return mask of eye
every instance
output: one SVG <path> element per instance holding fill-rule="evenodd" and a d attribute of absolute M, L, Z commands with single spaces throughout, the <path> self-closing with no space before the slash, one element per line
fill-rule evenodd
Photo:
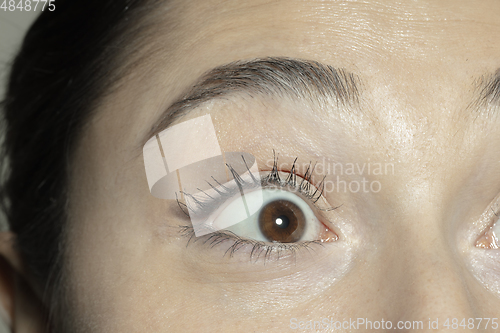
<path fill-rule="evenodd" d="M 262 242 L 283 243 L 292 243 L 304 241 L 318 241 L 325 242 L 337 240 L 339 237 L 322 223 L 321 223 L 313 210 L 318 210 L 314 206 L 312 207 L 300 193 L 294 193 L 282 189 L 268 188 L 260 191 L 256 191 L 245 194 L 246 200 L 251 203 L 254 200 L 262 200 L 261 208 L 249 217 L 242 221 L 225 229 L 240 237 Z M 214 225 L 228 225 L 227 219 L 231 219 L 231 216 L 238 214 L 242 205 L 230 203 L 215 219 Z"/>

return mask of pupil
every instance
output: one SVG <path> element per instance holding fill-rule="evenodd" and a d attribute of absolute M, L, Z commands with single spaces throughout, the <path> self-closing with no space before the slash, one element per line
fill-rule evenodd
<path fill-rule="evenodd" d="M 289 226 L 290 222 L 290 221 L 287 216 L 283 215 L 281 215 L 277 217 L 275 222 L 277 226 L 283 229 L 285 229 Z"/>

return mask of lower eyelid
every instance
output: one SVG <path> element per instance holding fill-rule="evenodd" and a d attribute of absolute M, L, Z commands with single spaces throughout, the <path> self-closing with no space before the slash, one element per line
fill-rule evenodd
<path fill-rule="evenodd" d="M 188 244 L 196 243 L 200 243 L 211 248 L 219 248 L 223 254 L 223 257 L 234 258 L 238 257 L 245 262 L 249 261 L 253 263 L 262 261 L 263 263 L 275 260 L 283 260 L 290 259 L 294 262 L 298 254 L 304 250 L 308 253 L 312 249 L 323 246 L 320 241 L 311 241 L 295 243 L 281 243 L 277 244 L 260 242 L 249 239 L 245 239 L 226 231 L 221 231 L 208 235 L 203 236 L 193 240 L 194 234 L 192 227 L 182 227 L 182 233 L 189 238 Z"/>
<path fill-rule="evenodd" d="M 271 260 L 277 259 L 286 260 L 286 258 L 294 258 L 303 251 L 308 252 L 315 249 L 324 243 L 336 241 L 339 239 L 338 235 L 332 231 L 317 219 L 315 228 L 318 234 L 318 239 L 311 241 L 300 241 L 296 243 L 273 243 L 263 242 L 239 236 L 228 230 L 224 230 L 197 238 L 195 236 L 192 227 L 183 227 L 183 235 L 189 237 L 188 244 L 195 243 L 200 243 L 209 248 L 218 249 L 219 253 L 224 257 L 233 258 L 238 256 L 239 260 L 256 262 L 261 261 L 265 262 Z"/>

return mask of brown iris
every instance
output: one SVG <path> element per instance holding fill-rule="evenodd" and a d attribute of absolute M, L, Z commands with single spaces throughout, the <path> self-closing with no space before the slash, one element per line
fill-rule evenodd
<path fill-rule="evenodd" d="M 269 203 L 262 208 L 259 217 L 259 226 L 262 233 L 269 241 L 285 243 L 295 242 L 299 240 L 303 235 L 306 224 L 305 216 L 301 209 L 298 206 L 291 202 L 286 200 L 276 200 Z"/>

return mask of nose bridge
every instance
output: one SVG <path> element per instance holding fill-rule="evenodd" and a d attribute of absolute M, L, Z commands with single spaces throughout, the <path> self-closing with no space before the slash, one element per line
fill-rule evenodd
<path fill-rule="evenodd" d="M 469 292 L 466 276 L 466 272 L 457 252 L 447 241 L 448 237 L 440 226 L 444 223 L 438 219 L 443 218 L 436 208 L 432 213 L 428 209 L 425 214 L 414 215 L 403 224 L 408 230 L 404 233 L 408 236 L 399 240 L 400 251 L 398 252 L 396 261 L 401 265 L 397 276 L 399 307 L 399 320 L 408 321 L 421 320 L 427 325 L 429 321 L 435 324 L 437 320 L 439 330 L 432 326 L 433 331 L 446 330 L 445 323 L 447 319 L 451 326 L 455 317 L 459 323 L 464 319 L 477 318 L 474 308 L 474 299 Z M 461 332 L 468 331 L 467 327 L 457 327 Z M 432 328 L 426 325 L 425 329 Z"/>
<path fill-rule="evenodd" d="M 447 317 L 460 316 L 464 318 L 473 314 L 472 300 L 468 292 L 468 288 L 461 267 L 445 248 L 436 246 L 428 251 L 423 255 L 417 256 L 414 255 L 412 259 L 408 260 L 407 278 L 408 278 L 407 288 L 408 292 L 408 312 L 415 312 L 416 317 Z"/>

